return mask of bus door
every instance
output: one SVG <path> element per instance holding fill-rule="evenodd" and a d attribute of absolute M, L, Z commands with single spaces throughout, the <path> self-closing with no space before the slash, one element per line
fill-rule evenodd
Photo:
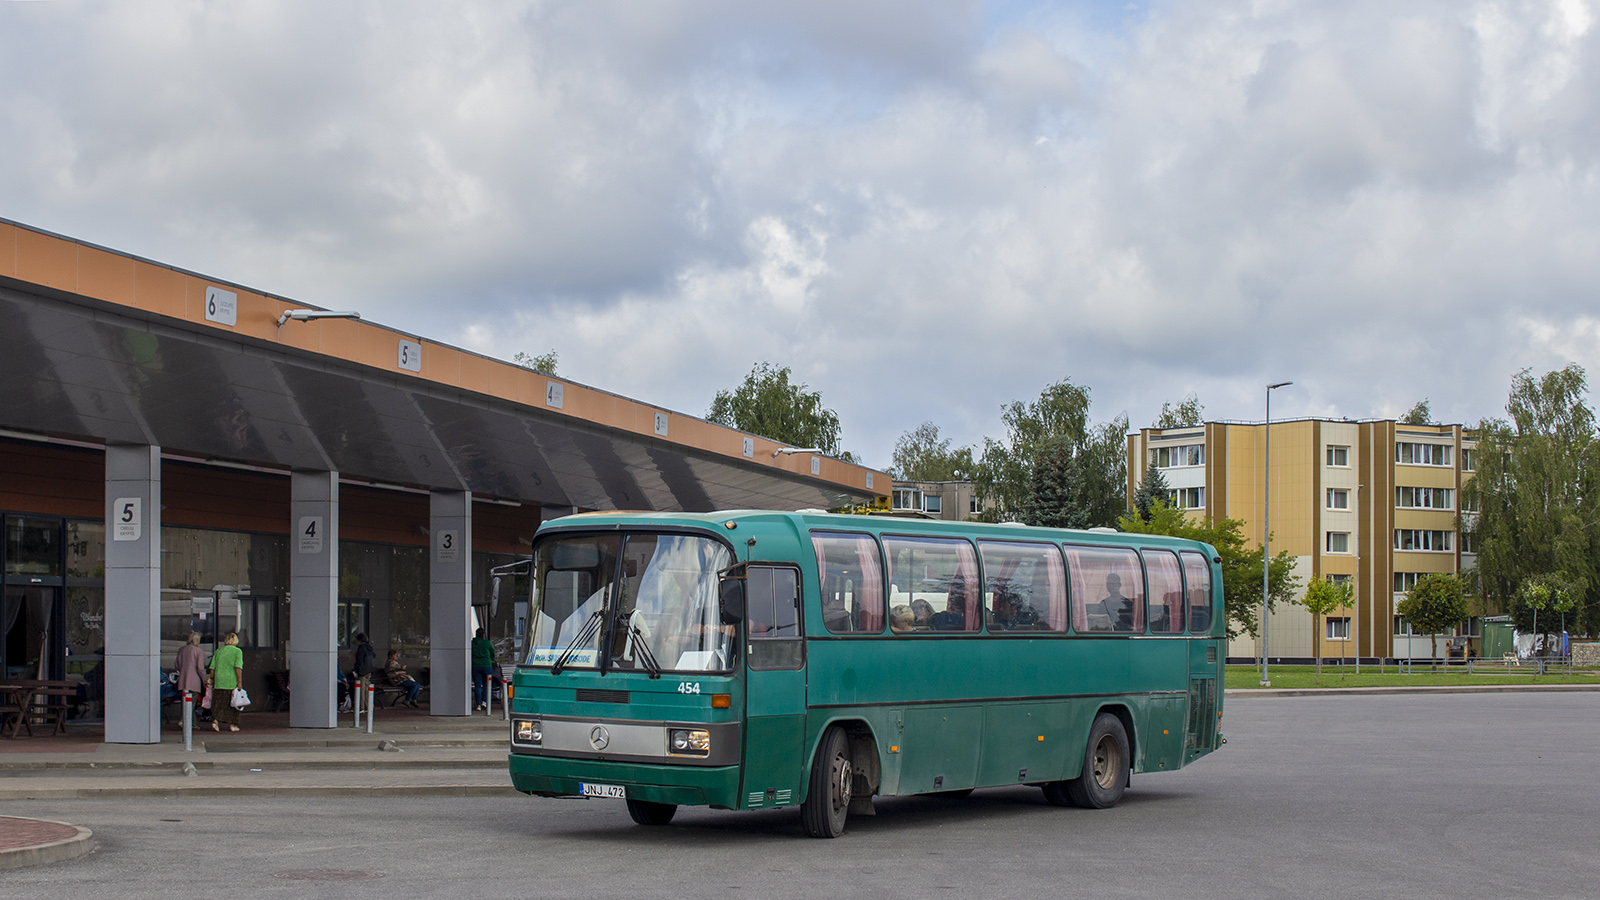
<path fill-rule="evenodd" d="M 804 775 L 806 680 L 799 569 L 789 566 L 751 564 L 747 569 L 745 730 L 745 745 L 741 807 L 768 808 L 797 804 Z"/>

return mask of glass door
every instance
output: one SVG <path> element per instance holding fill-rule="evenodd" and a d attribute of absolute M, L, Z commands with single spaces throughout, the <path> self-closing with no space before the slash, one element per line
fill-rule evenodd
<path fill-rule="evenodd" d="M 0 608 L 0 624 L 5 632 L 0 651 L 3 655 L 5 677 L 17 679 L 60 679 L 64 677 L 65 647 L 62 637 L 62 600 L 60 587 L 7 584 L 5 588 L 4 604 Z"/>

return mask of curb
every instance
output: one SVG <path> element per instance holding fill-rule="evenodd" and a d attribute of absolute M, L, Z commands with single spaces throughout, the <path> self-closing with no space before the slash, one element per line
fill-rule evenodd
<path fill-rule="evenodd" d="M 0 800 L 38 800 L 115 798 L 147 798 L 166 799 L 250 797 L 346 798 L 353 797 L 492 797 L 517 795 L 518 791 L 508 786 L 485 785 L 379 786 L 330 786 L 243 786 L 149 787 L 127 788 L 103 787 L 0 790 Z M 90 841 L 90 830 L 80 828 L 80 837 L 57 843 L 68 843 L 72 840 Z M 88 847 L 58 858 L 63 859 L 88 853 L 92 843 Z M 6 868 L 5 854 L 18 851 L 0 851 L 0 869 Z"/>
<path fill-rule="evenodd" d="M 68 838 L 37 844 L 0 850 L 0 871 L 17 869 L 65 861 L 87 855 L 95 849 L 92 832 L 87 828 L 53 820 L 27 819 L 20 817 L 0 816 L 0 818 L 36 822 L 45 822 L 74 829 L 77 834 Z"/>
<path fill-rule="evenodd" d="M 1226 689 L 1225 695 L 1231 699 L 1247 697 L 1294 697 L 1332 695 L 1356 696 L 1364 695 L 1435 694 L 1445 694 L 1577 692 L 1600 692 L 1600 684 L 1552 684 L 1548 685 L 1478 685 L 1422 686 L 1407 687 L 1403 686 L 1282 689 L 1276 688 L 1244 688 Z"/>
<path fill-rule="evenodd" d="M 122 762 L 38 761 L 0 762 L 0 775 L 7 772 L 52 773 L 84 772 L 128 774 L 162 774 L 181 771 L 184 765 L 191 765 L 198 770 L 222 773 L 246 771 L 257 768 L 270 768 L 277 771 L 362 769 L 474 769 L 505 770 L 506 761 L 503 753 L 499 758 L 482 760 L 466 759 L 432 759 L 388 758 L 313 760 L 277 760 L 256 758 L 221 761 L 201 758 L 158 761 L 136 761 Z"/>

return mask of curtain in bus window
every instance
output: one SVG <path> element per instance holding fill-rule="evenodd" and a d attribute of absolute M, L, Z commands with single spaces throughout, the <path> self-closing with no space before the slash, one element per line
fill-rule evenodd
<path fill-rule="evenodd" d="M 1205 633 L 1210 630 L 1212 618 L 1211 572 L 1204 555 L 1184 551 L 1181 555 L 1187 584 L 1189 615 L 1189 629 L 1191 633 Z"/>
<path fill-rule="evenodd" d="M 1139 557 L 1133 549 L 1098 548 L 1068 545 L 1065 549 L 1072 596 L 1077 599 L 1072 605 L 1074 630 L 1087 633 L 1130 633 L 1144 631 L 1144 587 Z"/>
<path fill-rule="evenodd" d="M 1172 551 L 1143 550 L 1149 594 L 1148 617 L 1151 633 L 1179 633 L 1183 632 L 1184 612 L 1183 586 L 1178 557 Z"/>
<path fill-rule="evenodd" d="M 980 542 L 985 578 L 985 598 L 990 631 L 1065 631 L 1067 620 L 1067 597 L 1065 571 L 1059 549 L 1053 545 L 1018 543 Z"/>
<path fill-rule="evenodd" d="M 977 559 L 971 544 L 962 540 L 884 537 L 890 587 L 891 624 L 896 632 L 924 632 L 929 631 L 976 632 L 981 619 Z"/>
<path fill-rule="evenodd" d="M 824 625 L 832 633 L 880 633 L 883 625 L 882 567 L 877 544 L 870 535 L 817 533 L 811 537 L 817 559 Z"/>

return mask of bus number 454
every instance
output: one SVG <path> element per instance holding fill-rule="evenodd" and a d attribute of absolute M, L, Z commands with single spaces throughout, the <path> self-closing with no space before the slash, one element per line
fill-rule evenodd
<path fill-rule="evenodd" d="M 682 682 L 677 687 L 677 692 L 684 694 L 701 694 L 701 687 L 700 683 Z"/>

